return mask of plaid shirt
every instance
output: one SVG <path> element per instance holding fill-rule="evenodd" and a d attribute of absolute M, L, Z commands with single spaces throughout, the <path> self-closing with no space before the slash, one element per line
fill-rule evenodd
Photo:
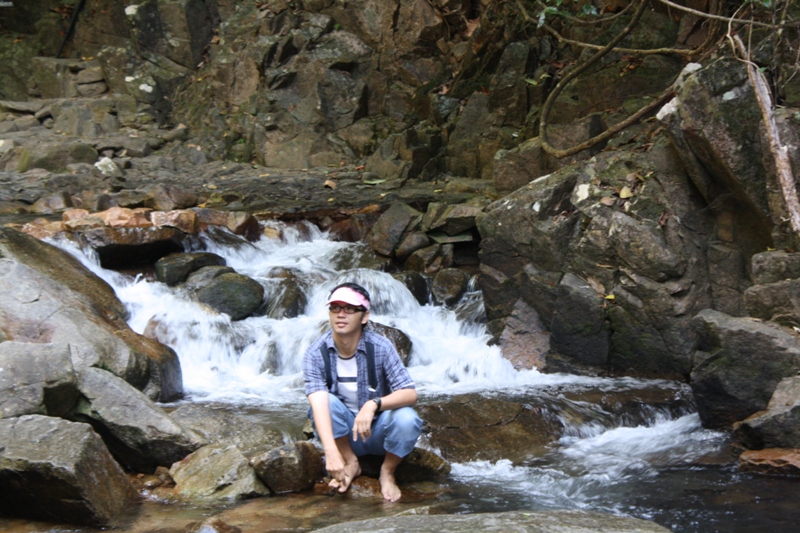
<path fill-rule="evenodd" d="M 359 409 L 372 398 L 385 396 L 393 391 L 406 388 L 416 388 L 414 383 L 399 357 L 393 344 L 386 338 L 372 331 L 364 330 L 358 343 L 356 351 L 358 404 Z M 332 332 L 328 332 L 310 346 L 305 353 L 303 361 L 303 373 L 306 396 L 318 391 L 328 390 L 326 382 L 325 367 L 320 347 L 324 343 L 331 361 L 331 373 L 332 383 L 330 392 L 338 396 L 338 381 L 336 360 L 337 354 L 333 340 Z M 371 342 L 374 346 L 377 387 L 376 391 L 369 390 L 369 384 L 365 341 Z"/>

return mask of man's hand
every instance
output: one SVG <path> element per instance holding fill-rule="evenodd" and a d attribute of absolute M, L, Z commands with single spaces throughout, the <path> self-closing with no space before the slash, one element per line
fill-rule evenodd
<path fill-rule="evenodd" d="M 341 454 L 338 449 L 334 447 L 333 449 L 325 450 L 325 467 L 331 478 L 339 483 L 339 486 L 346 484 L 346 476 L 345 463 Z"/>
<path fill-rule="evenodd" d="M 356 417 L 353 428 L 353 440 L 358 441 L 359 437 L 365 442 L 371 435 L 371 426 L 377 410 L 377 404 L 373 401 L 369 400 L 363 405 Z"/>

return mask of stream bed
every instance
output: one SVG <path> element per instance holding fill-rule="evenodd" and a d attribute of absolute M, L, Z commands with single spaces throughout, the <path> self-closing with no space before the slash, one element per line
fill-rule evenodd
<path fill-rule="evenodd" d="M 738 473 L 727 433 L 702 429 L 686 384 L 627 378 L 599 378 L 514 369 L 495 346 L 488 346 L 479 291 L 472 289 L 452 308 L 419 303 L 404 285 L 387 273 L 358 267 L 361 257 L 371 253 L 363 244 L 335 242 L 311 225 L 287 226 L 273 223 L 273 233 L 282 237 L 249 243 L 227 236 L 224 243 L 206 236 L 202 247 L 225 258 L 229 267 L 262 283 L 271 302 L 278 302 L 289 278 L 305 297 L 304 311 L 292 318 L 252 317 L 235 323 L 192 300 L 187 292 L 154 281 L 151 276 L 126 274 L 103 269 L 95 257 L 67 242 L 57 242 L 110 284 L 131 312 L 129 323 L 139 334 L 156 327 L 162 340 L 179 354 L 187 396 L 178 404 L 164 405 L 168 410 L 186 402 L 198 402 L 264 421 L 281 430 L 287 443 L 301 438 L 307 403 L 302 391 L 301 360 L 305 349 L 326 329 L 325 299 L 330 288 L 343 281 L 356 281 L 371 291 L 373 302 L 372 320 L 403 330 L 414 343 L 408 366 L 423 404 L 462 394 L 498 395 L 521 401 L 535 397 L 560 414 L 565 429 L 561 438 L 542 453 L 524 459 L 454 463 L 448 478 L 404 487 L 404 500 L 391 504 L 357 493 L 331 497 L 311 492 L 232 503 L 200 505 L 166 501 L 152 494 L 124 532 L 178 532 L 189 523 L 215 516 L 245 532 L 306 531 L 335 523 L 400 513 L 471 513 L 527 510 L 584 509 L 648 519 L 680 533 L 792 531 L 800 521 L 800 480 Z M 17 533 L 69 531 L 82 532 L 88 529 L 0 518 L 0 530 Z M 632 408 L 613 413 L 592 398 L 613 398 L 621 394 L 642 399 Z M 669 406 L 647 404 L 653 389 L 674 397 Z M 267 315 L 280 316 L 283 310 L 268 306 Z"/>

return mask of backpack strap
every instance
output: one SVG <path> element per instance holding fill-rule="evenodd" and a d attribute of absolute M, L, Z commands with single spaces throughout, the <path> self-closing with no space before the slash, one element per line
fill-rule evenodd
<path fill-rule="evenodd" d="M 320 347 L 321 355 L 324 363 L 326 376 L 326 384 L 328 391 L 331 391 L 332 383 L 332 379 L 331 364 L 327 344 L 323 342 Z"/>
<path fill-rule="evenodd" d="M 377 377 L 376 373 L 375 360 L 374 345 L 369 342 L 365 342 L 368 374 L 369 384 L 370 391 L 377 391 Z"/>
<path fill-rule="evenodd" d="M 374 344 L 365 341 L 368 377 L 370 391 L 377 391 L 377 376 L 375 364 Z M 332 378 L 331 363 L 327 345 L 323 342 L 320 347 L 321 356 L 324 362 L 326 378 L 326 385 L 328 390 L 332 391 Z"/>

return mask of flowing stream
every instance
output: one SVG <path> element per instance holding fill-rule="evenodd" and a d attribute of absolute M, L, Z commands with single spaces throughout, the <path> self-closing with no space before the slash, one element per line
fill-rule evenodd
<path fill-rule="evenodd" d="M 190 299 L 185 292 L 148 279 L 102 269 L 96 258 L 66 242 L 58 243 L 112 285 L 131 313 L 130 326 L 142 334 L 150 323 L 180 356 L 187 401 L 228 405 L 243 412 L 250 410 L 284 420 L 287 441 L 298 437 L 308 405 L 302 391 L 301 360 L 305 350 L 325 328 L 328 313 L 323 302 L 331 287 L 343 281 L 355 281 L 367 287 L 373 298 L 372 320 L 401 329 L 414 343 L 408 367 L 423 402 L 465 392 L 514 397 L 542 395 L 581 417 L 563 417 L 567 431 L 544 455 L 520 463 L 480 461 L 454 464 L 445 497 L 448 512 L 464 513 L 515 510 L 586 509 L 650 519 L 679 532 L 791 530 L 800 517 L 796 504 L 800 486 L 795 480 L 749 476 L 736 472 L 726 434 L 702 429 L 685 385 L 662 381 L 596 378 L 515 370 L 495 346 L 488 346 L 480 292 L 472 290 L 452 309 L 430 304 L 420 305 L 405 286 L 386 273 L 364 269 L 343 269 L 342 265 L 355 265 L 360 254 L 370 253 L 363 244 L 335 242 L 311 225 L 286 226 L 270 222 L 282 238 L 250 242 L 202 237 L 204 248 L 225 258 L 228 265 L 262 283 L 272 299 L 283 287 L 281 281 L 289 271 L 302 288 L 307 300 L 305 311 L 295 318 L 252 317 L 235 323 Z M 588 401 L 565 401 L 563 391 L 645 389 L 649 387 L 667 388 L 686 400 L 669 409 L 645 405 L 627 416 L 612 416 Z"/>

